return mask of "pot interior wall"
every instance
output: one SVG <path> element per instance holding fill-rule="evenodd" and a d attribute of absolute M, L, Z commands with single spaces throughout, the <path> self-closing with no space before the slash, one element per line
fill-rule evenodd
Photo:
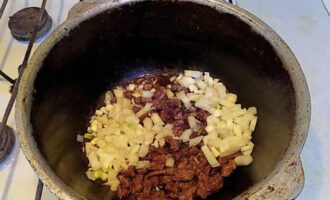
<path fill-rule="evenodd" d="M 76 139 L 76 134 L 85 134 L 89 118 L 102 101 L 103 93 L 112 86 L 131 78 L 154 72 L 179 71 L 185 69 L 194 69 L 211 72 L 212 76 L 220 78 L 231 92 L 238 94 L 238 100 L 244 107 L 257 106 L 259 119 L 256 131 L 254 133 L 255 150 L 253 154 L 255 161 L 251 166 L 238 168 L 234 174 L 226 180 L 226 187 L 221 191 L 208 199 L 230 199 L 266 177 L 283 155 L 291 139 L 295 113 L 294 90 L 288 74 L 283 68 L 283 64 L 269 43 L 261 36 L 256 33 L 246 24 L 230 14 L 221 13 L 209 7 L 186 2 L 163 2 L 142 2 L 116 8 L 100 14 L 82 23 L 56 44 L 44 61 L 35 81 L 35 90 L 31 118 L 35 138 L 43 156 L 53 170 L 69 187 L 90 199 L 111 199 L 112 193 L 100 183 L 93 183 L 86 178 L 84 173 L 87 168 L 87 162 Z"/>

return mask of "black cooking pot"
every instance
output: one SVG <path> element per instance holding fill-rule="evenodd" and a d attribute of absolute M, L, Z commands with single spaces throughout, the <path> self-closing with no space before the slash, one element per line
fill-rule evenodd
<path fill-rule="evenodd" d="M 17 104 L 17 120 L 21 144 L 27 158 L 42 180 L 59 198 L 67 200 L 80 199 L 111 199 L 113 194 L 108 187 L 88 180 L 85 174 L 88 163 L 76 138 L 76 134 L 84 134 L 87 128 L 89 119 L 94 111 L 102 102 L 104 92 L 113 86 L 134 78 L 147 74 L 169 72 L 177 72 L 187 69 L 193 69 L 210 72 L 212 76 L 219 78 L 231 92 L 238 94 L 238 100 L 244 107 L 256 106 L 258 110 L 258 124 L 252 138 L 256 148 L 253 153 L 254 163 L 247 167 L 239 167 L 232 176 L 226 179 L 224 188 L 207 199 L 292 199 L 301 191 L 303 183 L 303 173 L 299 159 L 299 155 L 306 137 L 310 115 L 310 101 L 306 83 L 298 63 L 291 51 L 285 44 L 270 28 L 247 12 L 222 2 L 198 0 L 164 0 L 144 1 L 132 0 L 130 1 L 89 1 L 81 3 L 74 7 L 66 21 L 40 46 L 31 60 L 21 82 Z"/>

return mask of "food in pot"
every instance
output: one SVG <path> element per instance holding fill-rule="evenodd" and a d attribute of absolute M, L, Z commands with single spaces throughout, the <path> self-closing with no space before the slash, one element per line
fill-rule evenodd
<path fill-rule="evenodd" d="M 140 78 L 106 93 L 105 98 L 105 105 L 96 111 L 92 117 L 87 132 L 84 136 L 77 135 L 77 140 L 84 143 L 84 151 L 89 161 L 89 168 L 86 174 L 88 178 L 94 181 L 99 178 L 114 191 L 121 200 L 131 196 L 137 199 L 172 199 L 187 200 L 199 197 L 204 199 L 211 194 L 221 189 L 224 177 L 228 177 L 238 165 L 248 165 L 253 161 L 251 154 L 254 145 L 251 141 L 257 120 L 257 110 L 254 106 L 247 109 L 236 103 L 237 95 L 228 92 L 223 84 L 218 79 L 210 77 L 210 73 L 190 70 L 186 70 L 178 75 L 150 75 Z"/>

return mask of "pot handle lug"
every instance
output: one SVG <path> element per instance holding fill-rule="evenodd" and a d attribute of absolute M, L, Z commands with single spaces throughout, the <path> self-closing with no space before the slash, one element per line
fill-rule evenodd
<path fill-rule="evenodd" d="M 288 161 L 284 162 L 282 167 L 277 171 L 275 173 L 270 179 L 265 181 L 265 184 L 263 184 L 255 190 L 248 193 L 246 193 L 239 197 L 239 199 L 254 200 L 263 200 L 267 199 L 276 200 L 282 200 L 284 199 L 289 200 L 293 200 L 299 195 L 303 188 L 304 184 L 304 173 L 302 165 L 300 158 L 293 158 Z"/>
<path fill-rule="evenodd" d="M 282 183 L 283 184 L 287 184 L 288 199 L 290 200 L 294 200 L 301 192 L 303 189 L 305 178 L 304 172 L 301 160 L 300 158 L 299 158 L 294 161 L 290 163 L 289 164 L 286 168 L 284 173 L 282 174 L 287 176 L 287 179 L 284 179 Z"/>

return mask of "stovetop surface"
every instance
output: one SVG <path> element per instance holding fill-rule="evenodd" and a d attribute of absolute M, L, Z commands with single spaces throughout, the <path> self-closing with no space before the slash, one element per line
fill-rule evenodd
<path fill-rule="evenodd" d="M 263 20 L 277 32 L 287 43 L 297 57 L 305 74 L 309 86 L 312 102 L 312 118 L 308 138 L 301 156 L 306 176 L 304 190 L 297 199 L 300 200 L 325 200 L 329 199 L 330 193 L 329 189 L 330 185 L 330 158 L 328 155 L 330 151 L 330 95 L 329 91 L 330 81 L 330 18 L 323 4 L 330 5 L 329 0 L 324 0 L 324 4 L 319 0 L 312 1 L 308 0 L 293 1 L 281 0 L 274 1 L 268 0 L 236 0 L 238 6 L 247 10 Z M 0 177 L 0 200 L 30 200 L 34 199 L 38 179 L 34 172 L 25 158 L 18 144 L 7 167 L 1 166 Z M 10 16 L 19 10 L 26 7 L 35 6 L 40 7 L 41 0 L 27 0 L 23 1 L 15 0 L 10 0 L 0 23 L 0 68 L 12 77 L 17 77 L 17 68 L 21 63 L 27 47 L 27 43 L 19 42 L 13 39 L 7 25 Z M 69 10 L 79 0 L 49 0 L 46 8 L 53 21 L 53 30 L 62 21 L 64 20 Z M 9 90 L 10 84 L 0 78 L 0 117 L 4 112 L 5 108 L 10 96 Z M 42 200 L 55 200 L 56 198 L 44 187 Z M 13 110 L 8 124 L 12 127 L 15 127 L 14 116 Z M 35 44 L 34 49 L 39 45 L 43 38 Z"/>

